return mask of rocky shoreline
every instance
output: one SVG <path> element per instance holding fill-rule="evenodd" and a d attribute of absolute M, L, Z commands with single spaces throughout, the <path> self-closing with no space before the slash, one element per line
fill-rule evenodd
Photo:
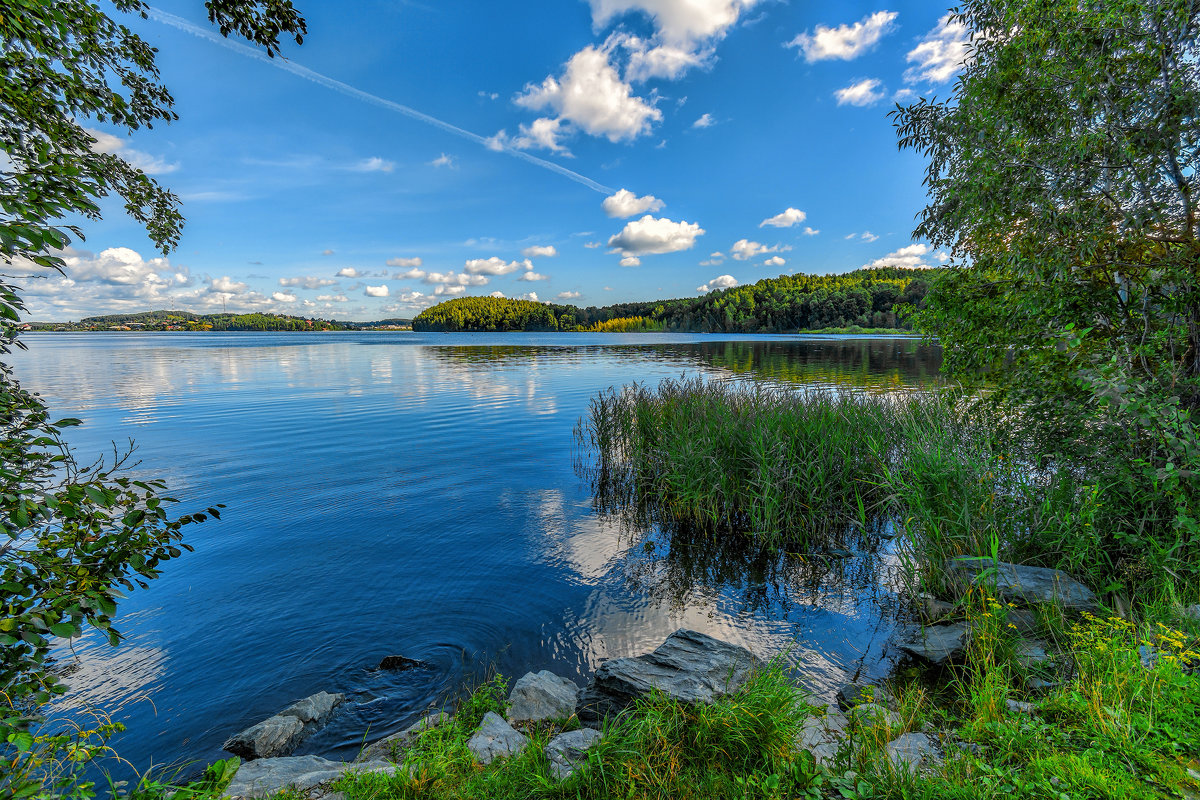
<path fill-rule="evenodd" d="M 530 728 L 554 732 L 544 749 L 552 774 L 560 780 L 570 777 L 587 759 L 587 751 L 604 737 L 604 725 L 654 691 L 681 703 L 708 703 L 739 690 L 764 662 L 749 650 L 694 631 L 680 629 L 649 654 L 604 660 L 583 687 L 547 670 L 528 673 L 515 682 L 502 715 L 489 710 L 466 745 L 481 766 L 516 755 L 531 745 Z M 225 794 L 231 798 L 262 798 L 291 787 L 314 799 L 340 800 L 330 786 L 347 772 L 378 772 L 404 769 L 406 755 L 425 731 L 450 723 L 454 718 L 444 710 L 428 715 L 402 731 L 367 745 L 353 762 L 334 761 L 312 755 L 288 756 L 303 739 L 327 722 L 346 696 L 319 691 L 228 739 L 225 749 L 245 759 Z M 942 600 L 923 593 L 912 597 L 923 625 L 899 629 L 891 644 L 910 657 L 935 667 L 963 660 L 974 631 L 971 622 L 955 619 L 963 596 L 973 587 L 986 584 L 992 595 L 1007 601 L 1010 625 L 1026 637 L 1037 631 L 1038 613 L 1078 614 L 1098 611 L 1099 603 L 1092 591 L 1058 571 L 979 559 L 955 559 L 945 565 L 954 597 Z M 795 751 L 808 751 L 818 764 L 835 770 L 855 746 L 853 732 L 868 728 L 886 744 L 883 751 L 897 769 L 920 770 L 939 764 L 951 750 L 970 747 L 950 732 L 926 726 L 912 731 L 896 698 L 883 687 L 851 683 L 839 689 L 834 705 L 810 706 L 801 690 L 795 692 L 795 703 L 806 705 L 809 713 L 794 742 Z M 1055 672 L 1068 668 L 1049 642 L 1025 637 L 1017 655 L 1032 671 L 1026 687 L 1031 693 L 1055 685 Z M 1028 713 L 1034 706 L 1011 699 L 1009 710 Z M 1145 669 L 1154 668 L 1155 654 L 1150 647 L 1142 658 Z M 1187 610 L 1200 618 L 1200 606 Z"/>

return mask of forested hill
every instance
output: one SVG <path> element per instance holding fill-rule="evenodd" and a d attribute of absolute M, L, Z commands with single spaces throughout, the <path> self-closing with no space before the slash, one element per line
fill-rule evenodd
<path fill-rule="evenodd" d="M 604 307 L 578 307 L 490 297 L 472 297 L 449 300 L 424 311 L 413 320 L 414 331 L 594 330 L 598 325 L 618 330 L 622 327 L 600 325 L 615 320 L 642 318 L 638 329 L 647 329 L 647 323 L 663 330 L 702 332 L 781 332 L 849 327 L 911 329 L 910 314 L 921 306 L 934 271 L 885 267 L 829 276 L 803 275 L 780 276 L 694 298 L 616 304 Z"/>
<path fill-rule="evenodd" d="M 135 313 L 116 314 L 88 317 L 76 323 L 49 323 L 34 325 L 40 328 L 79 330 L 106 330 L 127 328 L 134 330 L 202 330 L 225 331 L 292 331 L 341 330 L 342 326 L 335 322 L 320 319 L 256 313 L 246 314 L 218 314 L 198 315 L 190 312 L 160 310 Z"/>

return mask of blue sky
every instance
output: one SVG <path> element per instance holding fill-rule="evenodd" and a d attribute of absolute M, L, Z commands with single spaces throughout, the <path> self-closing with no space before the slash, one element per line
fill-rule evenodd
<path fill-rule="evenodd" d="M 948 23 L 939 3 L 824 4 L 770 0 L 527 0 L 513 3 L 452 0 L 296 1 L 310 28 L 303 46 L 288 43 L 278 64 L 215 38 L 195 0 L 156 0 L 151 19 L 125 22 L 158 48 L 163 80 L 175 95 L 179 121 L 131 136 L 91 123 L 98 146 L 142 166 L 182 197 L 187 223 L 179 249 L 163 258 L 116 202 L 105 202 L 103 221 L 83 224 L 87 238 L 67 252 L 68 278 L 25 282 L 30 318 L 65 320 L 92 314 L 157 308 L 256 311 L 359 320 L 411 315 L 445 298 L 492 293 L 585 305 L 685 296 L 787 273 L 837 273 L 875 264 L 934 265 L 946 256 L 909 237 L 924 198 L 920 155 L 899 151 L 887 112 L 899 101 L 949 93 L 963 51 L 964 31 Z"/>

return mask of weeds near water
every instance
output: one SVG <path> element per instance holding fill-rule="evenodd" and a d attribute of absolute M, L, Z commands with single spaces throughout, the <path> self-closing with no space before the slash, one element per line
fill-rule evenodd
<path fill-rule="evenodd" d="M 589 413 L 576 429 L 577 441 L 593 459 L 579 465 L 595 484 L 598 501 L 604 509 L 630 511 L 648 521 L 709 533 L 743 533 L 771 546 L 786 543 L 827 544 L 840 541 L 855 526 L 865 527 L 889 506 L 892 493 L 887 481 L 890 461 L 901 451 L 908 428 L 938 424 L 938 400 L 925 396 L 840 395 L 829 392 L 796 393 L 760 386 L 745 387 L 693 378 L 665 381 L 653 389 L 638 385 L 606 392 L 593 399 Z"/>

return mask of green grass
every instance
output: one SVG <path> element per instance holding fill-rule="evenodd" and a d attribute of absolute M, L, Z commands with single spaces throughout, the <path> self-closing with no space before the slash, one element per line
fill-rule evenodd
<path fill-rule="evenodd" d="M 777 800 L 833 798 L 894 798 L 898 800 L 987 800 L 1016 797 L 1043 800 L 1158 800 L 1200 790 L 1192 770 L 1200 770 L 1200 675 L 1188 673 L 1200 660 L 1195 630 L 1181 631 L 1160 622 L 1088 618 L 1049 631 L 1060 636 L 1069 677 L 1047 694 L 1031 698 L 1018 691 L 1024 674 L 1009 656 L 1013 642 L 1003 606 L 979 592 L 968 599 L 966 612 L 978 631 L 968 659 L 936 698 L 920 682 L 896 687 L 898 722 L 864 720 L 852 724 L 850 741 L 833 767 L 819 767 L 809 754 L 792 745 L 803 720 L 813 712 L 777 665 L 759 673 L 739 692 L 709 705 L 685 706 L 660 695 L 651 696 L 607 727 L 605 738 L 589 752 L 589 762 L 570 780 L 555 782 L 542 751 L 555 730 L 531 729 L 532 746 L 516 757 L 480 767 L 465 747 L 474 727 L 460 722 L 423 732 L 402 773 L 347 776 L 336 787 L 349 800 L 703 800 L 714 798 Z M 903 732 L 929 730 L 948 756 L 940 766 L 915 772 L 893 766 L 885 754 L 886 743 Z M 1148 642 L 1162 651 L 1162 661 L 1153 671 L 1141 668 L 1137 647 Z M 1009 710 L 1005 701 L 1017 697 L 1035 702 L 1031 714 Z M 463 706 L 474 709 L 492 702 L 468 699 Z M 472 718 L 460 708 L 457 720 Z"/>
<path fill-rule="evenodd" d="M 575 776 L 560 783 L 553 778 L 543 749 L 556 730 L 541 728 L 530 729 L 531 745 L 519 755 L 481 768 L 465 747 L 475 728 L 462 708 L 476 708 L 480 704 L 469 698 L 456 714 L 454 723 L 422 733 L 405 763 L 407 771 L 349 776 L 336 786 L 350 800 L 485 798 L 492 800 L 552 798 L 618 799 L 748 797 L 747 785 L 782 783 L 784 772 L 790 776 L 795 767 L 791 744 L 807 711 L 783 670 L 776 665 L 756 674 L 741 690 L 710 705 L 684 705 L 660 695 L 652 696 L 608 726 L 600 743 L 590 751 L 588 764 Z M 814 780 L 820 777 L 814 769 L 806 774 Z"/>
<path fill-rule="evenodd" d="M 856 524 L 864 525 L 890 504 L 892 492 L 885 478 L 908 429 L 936 425 L 943 416 L 939 401 L 926 396 L 893 397 L 822 392 L 794 393 L 756 385 L 749 387 L 694 378 L 664 381 L 656 388 L 635 385 L 597 395 L 576 431 L 600 503 L 608 509 L 628 511 L 647 521 L 713 534 L 743 533 L 765 544 L 826 544 L 843 539 Z"/>

